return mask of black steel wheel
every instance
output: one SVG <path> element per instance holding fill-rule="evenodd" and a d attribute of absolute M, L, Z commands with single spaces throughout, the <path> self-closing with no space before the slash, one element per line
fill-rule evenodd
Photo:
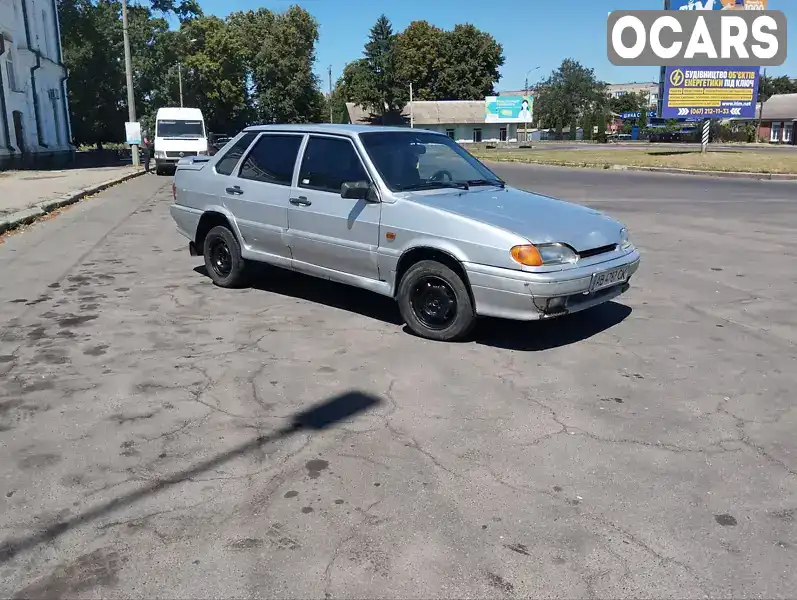
<path fill-rule="evenodd" d="M 475 323 L 476 316 L 468 289 L 461 276 L 449 267 L 435 260 L 425 260 L 417 263 L 408 269 L 399 283 L 397 298 L 402 316 L 410 329 L 416 334 L 425 338 L 441 341 L 455 341 L 464 338 L 470 331 Z"/>
<path fill-rule="evenodd" d="M 425 275 L 417 280 L 410 294 L 410 302 L 415 316 L 426 328 L 434 330 L 444 330 L 453 322 L 457 313 L 457 305 L 456 294 L 449 284 L 443 279 L 434 275 Z"/>
<path fill-rule="evenodd" d="M 206 236 L 204 242 L 204 257 L 206 270 L 214 283 L 219 286 L 229 288 L 241 286 L 245 281 L 245 274 L 246 264 L 241 255 L 241 246 L 233 233 L 227 226 L 216 226 L 211 229 Z"/>

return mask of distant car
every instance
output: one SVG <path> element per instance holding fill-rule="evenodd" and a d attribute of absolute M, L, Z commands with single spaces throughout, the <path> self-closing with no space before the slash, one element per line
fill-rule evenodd
<path fill-rule="evenodd" d="M 403 318 L 414 333 L 427 338 L 446 341 L 464 338 L 480 315 L 522 320 L 545 319 L 594 307 L 624 293 L 641 260 L 622 224 L 592 209 L 509 187 L 498 176 L 444 134 L 411 129 L 346 125 L 286 125 L 248 127 L 222 152 L 213 157 L 187 157 L 178 163 L 173 185 L 174 203 L 169 208 L 180 232 L 188 238 L 191 255 L 203 255 L 209 276 L 217 286 L 233 287 L 245 284 L 249 262 L 262 262 L 356 286 L 396 299 Z"/>
<path fill-rule="evenodd" d="M 226 144 L 230 142 L 233 138 L 229 136 L 224 136 L 214 135 L 216 136 L 211 136 L 208 148 L 209 148 L 208 153 L 211 157 L 219 151 L 223 149 Z"/>

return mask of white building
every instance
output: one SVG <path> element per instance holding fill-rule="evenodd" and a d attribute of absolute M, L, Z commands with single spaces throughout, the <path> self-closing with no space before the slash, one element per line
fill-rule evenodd
<path fill-rule="evenodd" d="M 69 158 L 72 152 L 70 126 L 66 93 L 66 69 L 63 64 L 60 31 L 55 0 L 0 0 L 0 169 L 20 163 L 44 165 Z"/>

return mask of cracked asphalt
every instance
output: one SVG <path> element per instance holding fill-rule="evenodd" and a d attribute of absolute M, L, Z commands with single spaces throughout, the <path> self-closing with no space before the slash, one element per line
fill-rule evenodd
<path fill-rule="evenodd" d="M 0 596 L 18 598 L 159 597 L 429 598 L 433 597 L 690 598 L 792 598 L 797 587 L 797 461 L 795 262 L 796 184 L 504 165 L 495 169 L 513 184 L 594 206 L 627 222 L 644 261 L 626 296 L 592 311 L 540 325 L 483 320 L 469 343 L 441 345 L 406 334 L 389 299 L 274 269 L 261 269 L 255 288 L 235 291 L 213 287 L 168 217 L 170 179 L 147 176 L 111 189 L 0 243 L 0 560 Z"/>

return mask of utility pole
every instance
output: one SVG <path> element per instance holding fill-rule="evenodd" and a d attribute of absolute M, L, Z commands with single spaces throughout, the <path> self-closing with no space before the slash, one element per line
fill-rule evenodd
<path fill-rule="evenodd" d="M 762 122 L 763 104 L 764 102 L 762 98 L 761 89 L 763 81 L 766 79 L 766 68 L 764 68 L 762 75 L 759 79 L 758 99 L 759 101 L 759 112 L 757 126 L 755 143 L 760 142 L 760 133 Z"/>
<path fill-rule="evenodd" d="M 413 87 L 412 83 L 409 84 L 410 106 L 410 118 L 411 128 L 414 128 L 414 116 L 413 93 Z"/>
<path fill-rule="evenodd" d="M 183 88 L 182 81 L 181 66 L 181 62 L 178 62 L 178 73 L 179 93 L 180 107 L 182 108 L 184 106 L 183 97 Z"/>
<path fill-rule="evenodd" d="M 331 64 L 328 68 L 329 97 L 328 95 L 329 101 L 330 123 L 334 122 L 333 116 L 332 95 L 332 68 Z"/>
<path fill-rule="evenodd" d="M 136 122 L 135 102 L 133 88 L 132 64 L 129 39 L 128 30 L 127 7 L 127 0 L 122 0 L 123 41 L 124 47 L 128 109 L 130 122 Z M 140 166 L 140 160 L 138 150 L 138 144 L 131 145 L 132 163 L 134 167 Z"/>

